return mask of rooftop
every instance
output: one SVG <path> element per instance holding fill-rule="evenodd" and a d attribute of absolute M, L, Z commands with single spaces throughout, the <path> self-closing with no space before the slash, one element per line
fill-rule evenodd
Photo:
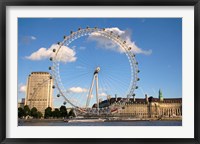
<path fill-rule="evenodd" d="M 51 74 L 48 72 L 44 72 L 40 71 L 42 72 L 31 72 L 31 74 Z"/>

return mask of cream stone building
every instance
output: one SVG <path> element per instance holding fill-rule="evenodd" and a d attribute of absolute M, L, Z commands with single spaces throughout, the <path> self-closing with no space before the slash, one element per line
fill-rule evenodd
<path fill-rule="evenodd" d="M 122 107 L 123 104 L 122 103 L 118 103 L 114 104 L 116 106 L 114 107 L 119 107 L 118 112 L 114 115 L 123 116 L 133 117 L 144 118 L 166 118 L 177 117 L 181 117 L 182 115 L 182 99 L 180 98 L 167 98 L 162 100 L 162 101 L 158 98 L 154 98 L 150 97 L 149 99 L 148 97 L 148 101 L 145 99 L 137 99 L 134 101 L 125 102 L 127 103 Z"/>
<path fill-rule="evenodd" d="M 165 118 L 182 118 L 182 98 L 163 98 L 161 90 L 159 90 L 159 94 L 158 98 L 149 97 L 146 95 L 145 94 L 145 98 L 130 98 L 128 101 L 127 98 L 112 98 L 108 100 L 106 100 L 100 103 L 100 108 L 109 107 L 114 110 L 110 112 L 113 114 L 111 115 L 116 116 L 130 117 L 141 118 L 156 118 L 160 119 Z"/>
<path fill-rule="evenodd" d="M 42 112 L 44 115 L 45 109 L 48 107 L 52 107 L 53 109 L 52 93 L 53 95 L 53 80 L 51 76 L 48 72 L 33 72 L 28 76 L 27 83 L 26 98 L 25 105 L 28 105 L 30 109 L 34 107 L 36 107 L 38 111 Z"/>

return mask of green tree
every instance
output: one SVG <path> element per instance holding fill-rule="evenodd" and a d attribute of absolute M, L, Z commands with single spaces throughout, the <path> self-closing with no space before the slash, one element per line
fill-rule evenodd
<path fill-rule="evenodd" d="M 51 107 L 47 107 L 45 110 L 45 116 L 43 117 L 47 118 L 52 117 L 52 108 Z"/>
<path fill-rule="evenodd" d="M 39 110 L 37 113 L 37 118 L 42 118 L 43 116 L 43 115 Z"/>
<path fill-rule="evenodd" d="M 60 116 L 63 117 L 67 117 L 68 115 L 67 110 L 65 106 L 61 106 L 60 109 Z"/>
<path fill-rule="evenodd" d="M 60 113 L 59 109 L 56 108 L 52 113 L 52 116 L 57 118 L 61 117 L 61 113 Z"/>
<path fill-rule="evenodd" d="M 25 112 L 23 108 L 19 107 L 18 110 L 18 118 L 23 118 L 21 117 L 25 116 Z"/>
<path fill-rule="evenodd" d="M 76 117 L 75 113 L 73 109 L 72 108 L 69 112 L 69 117 Z"/>
<path fill-rule="evenodd" d="M 55 118 L 56 116 L 55 111 L 52 111 L 52 117 Z"/>
<path fill-rule="evenodd" d="M 23 116 L 26 116 L 31 115 L 29 106 L 27 105 L 24 106 L 24 111 L 25 115 Z"/>
<path fill-rule="evenodd" d="M 34 107 L 30 110 L 32 111 L 30 112 L 32 117 L 34 118 L 38 118 L 38 112 L 36 107 Z"/>

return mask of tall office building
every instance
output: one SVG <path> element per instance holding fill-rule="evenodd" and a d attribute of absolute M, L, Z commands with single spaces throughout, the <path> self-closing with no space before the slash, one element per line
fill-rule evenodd
<path fill-rule="evenodd" d="M 21 101 L 18 102 L 18 109 L 19 107 L 24 108 L 25 100 L 25 98 L 22 98 Z"/>
<path fill-rule="evenodd" d="M 28 76 L 27 85 L 26 96 L 25 105 L 28 105 L 30 109 L 34 107 L 36 107 L 38 111 L 42 112 L 44 115 L 45 110 L 47 107 L 51 107 L 53 108 L 52 100 L 53 88 L 52 89 L 53 84 L 53 80 L 51 76 L 48 72 L 33 72 Z"/>

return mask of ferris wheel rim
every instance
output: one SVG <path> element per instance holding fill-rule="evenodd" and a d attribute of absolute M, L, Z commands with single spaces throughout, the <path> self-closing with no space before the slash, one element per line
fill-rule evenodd
<path fill-rule="evenodd" d="M 66 45 L 67 46 L 74 41 L 79 38 L 85 36 L 90 35 L 95 32 L 106 38 L 110 39 L 112 41 L 123 49 L 125 50 L 125 55 L 127 56 L 129 63 L 131 67 L 131 79 L 128 90 L 127 95 L 128 100 L 130 97 L 134 95 L 135 88 L 136 90 L 137 88 L 138 74 L 139 70 L 137 64 L 138 64 L 136 60 L 135 55 L 132 51 L 131 53 L 131 47 L 128 46 L 124 40 L 120 38 L 120 36 L 115 34 L 111 31 L 106 31 L 105 29 L 93 28 L 88 28 L 84 29 L 78 29 L 78 31 L 74 32 L 70 32 L 72 33 L 68 36 L 64 36 L 64 40 L 63 41 L 58 43 L 59 48 L 56 51 L 54 56 L 49 59 L 53 62 L 52 71 L 52 76 L 53 76 L 55 80 L 55 84 L 61 96 L 72 106 L 76 108 L 80 107 L 76 105 L 69 100 L 63 92 L 64 88 L 63 84 L 60 77 L 59 68 L 59 60 L 56 59 L 58 55 L 58 53 L 62 46 Z"/>

